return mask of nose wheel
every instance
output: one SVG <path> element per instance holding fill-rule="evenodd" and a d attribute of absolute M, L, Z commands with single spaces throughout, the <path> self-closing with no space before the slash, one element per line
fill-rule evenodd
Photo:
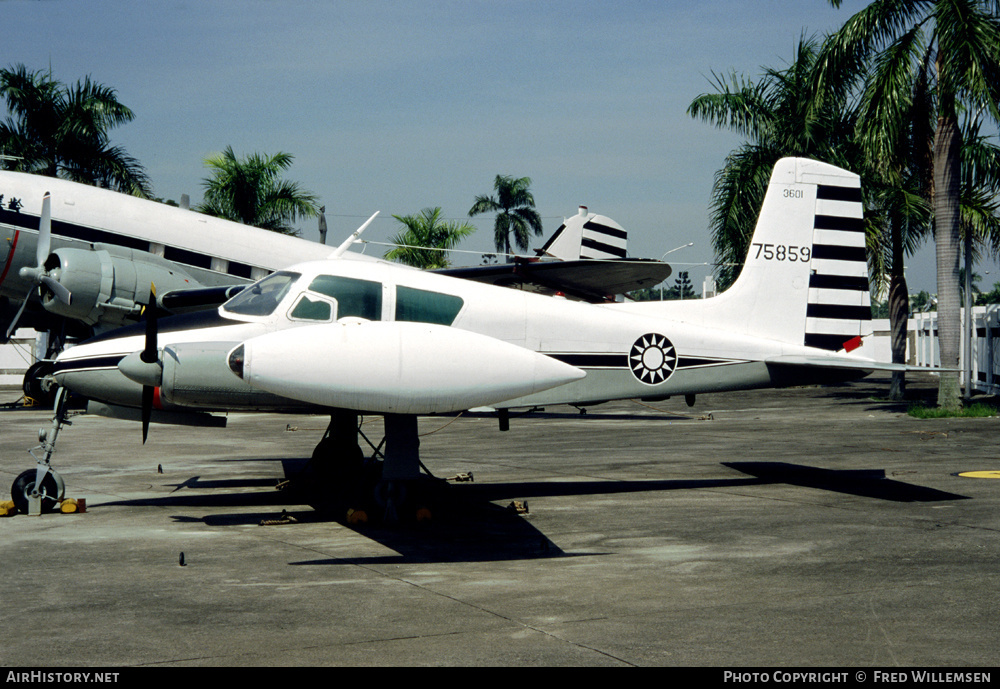
<path fill-rule="evenodd" d="M 41 508 L 43 512 L 55 511 L 65 495 L 65 485 L 61 476 L 50 468 L 45 474 L 37 491 L 38 496 L 41 500 Z M 18 511 L 26 515 L 29 511 L 29 500 L 36 492 L 37 475 L 38 469 L 30 469 L 21 473 L 12 484 L 11 497 Z"/>
<path fill-rule="evenodd" d="M 62 426 L 71 424 L 66 417 L 66 405 L 67 395 L 65 389 L 59 388 L 56 394 L 54 403 L 55 409 L 51 429 L 47 431 L 43 429 L 39 434 L 40 445 L 28 451 L 36 460 L 36 467 L 22 472 L 14 481 L 11 488 L 11 497 L 18 511 L 24 514 L 30 514 L 31 498 L 39 498 L 42 512 L 55 511 L 63 499 L 65 492 L 65 485 L 63 479 L 51 466 L 51 457 L 55 450 L 56 439 Z M 35 451 L 41 451 L 41 457 Z"/>

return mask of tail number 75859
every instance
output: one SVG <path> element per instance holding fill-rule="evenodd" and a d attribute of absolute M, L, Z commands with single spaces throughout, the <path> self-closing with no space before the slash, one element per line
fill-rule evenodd
<path fill-rule="evenodd" d="M 758 248 L 753 258 L 758 259 L 797 262 L 808 262 L 811 258 L 811 248 L 807 246 L 798 247 L 789 245 L 753 243 L 752 246 Z"/>

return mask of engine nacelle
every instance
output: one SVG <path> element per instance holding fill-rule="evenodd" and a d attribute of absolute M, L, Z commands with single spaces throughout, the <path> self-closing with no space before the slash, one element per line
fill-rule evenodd
<path fill-rule="evenodd" d="M 69 290 L 72 296 L 71 304 L 65 304 L 43 288 L 42 304 L 46 310 L 54 314 L 79 320 L 89 325 L 101 325 L 115 327 L 138 320 L 142 307 L 147 303 L 151 284 L 161 293 L 169 290 L 198 287 L 199 283 L 173 264 L 158 256 L 147 252 L 104 244 L 95 244 L 93 251 L 81 249 L 63 248 L 55 250 L 46 260 L 45 267 L 49 275 Z"/>
<path fill-rule="evenodd" d="M 160 385 L 160 394 L 166 409 L 170 406 L 182 406 L 187 408 L 233 410 L 269 410 L 309 409 L 313 405 L 287 400 L 265 391 L 252 387 L 245 381 L 233 375 L 228 364 L 229 353 L 237 343 L 231 342 L 195 342 L 169 345 L 162 350 L 160 358 L 162 369 Z"/>

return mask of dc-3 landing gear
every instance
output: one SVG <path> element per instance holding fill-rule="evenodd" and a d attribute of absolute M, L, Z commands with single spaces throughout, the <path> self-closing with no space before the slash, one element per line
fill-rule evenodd
<path fill-rule="evenodd" d="M 11 497 L 18 511 L 24 514 L 39 514 L 46 511 L 55 511 L 64 497 L 65 487 L 63 479 L 51 466 L 51 458 L 55 450 L 55 443 L 62 425 L 71 425 L 66 416 L 66 405 L 68 394 L 64 388 L 59 388 L 55 395 L 55 411 L 51 428 L 47 431 L 43 429 L 39 433 L 40 445 L 28 451 L 36 459 L 36 468 L 24 471 L 12 482 Z"/>
<path fill-rule="evenodd" d="M 372 521 L 394 524 L 429 518 L 428 491 L 421 470 L 416 416 L 385 414 L 385 439 L 376 447 L 360 430 L 358 413 L 339 409 L 331 415 L 331 421 L 324 437 L 314 450 L 311 460 L 296 478 L 298 487 L 308 489 L 313 493 L 314 507 L 332 513 L 354 523 Z M 360 436 L 372 447 L 373 456 L 366 459 L 358 441 Z"/>

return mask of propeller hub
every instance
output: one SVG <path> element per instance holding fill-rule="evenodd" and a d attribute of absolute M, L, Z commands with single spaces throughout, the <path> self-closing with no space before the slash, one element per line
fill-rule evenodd
<path fill-rule="evenodd" d="M 128 355 L 119 362 L 118 368 L 121 373 L 130 379 L 144 386 L 156 387 L 161 385 L 163 368 L 158 355 L 151 363 L 144 360 L 144 351 L 139 351 Z"/>

